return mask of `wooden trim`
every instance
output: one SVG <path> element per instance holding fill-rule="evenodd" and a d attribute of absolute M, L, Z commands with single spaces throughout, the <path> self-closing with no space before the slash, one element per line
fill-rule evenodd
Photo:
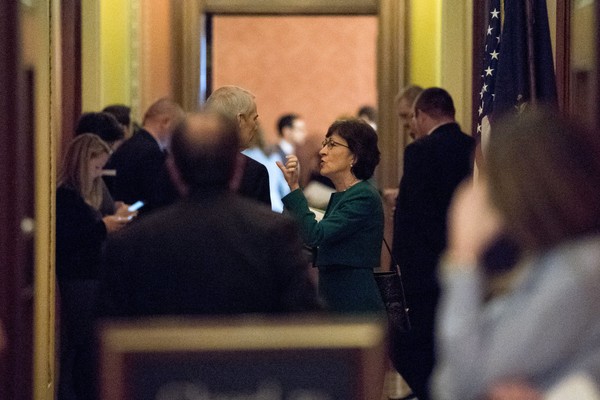
<path fill-rule="evenodd" d="M 19 2 L 0 2 L 0 38 L 0 85 L 5 95 L 0 96 L 0 123 L 3 128 L 3 133 L 0 137 L 0 147 L 3 153 L 0 159 L 0 183 L 3 193 L 0 199 L 0 318 L 6 344 L 0 351 L 0 398 L 20 400 L 30 399 L 32 394 L 32 314 L 31 291 L 28 286 L 27 275 L 33 272 L 27 269 L 33 258 L 31 251 L 31 238 L 24 234 L 20 225 L 32 208 L 33 201 L 31 182 L 32 171 L 30 165 L 32 148 L 30 134 L 25 128 L 33 119 L 33 115 L 27 115 L 24 91 L 24 82 L 21 69 L 20 46 L 20 26 Z M 25 289 L 29 289 L 26 296 Z"/>
<path fill-rule="evenodd" d="M 394 98 L 406 83 L 405 58 L 406 50 L 406 2 L 397 0 L 380 0 L 379 27 L 377 49 L 377 69 L 378 119 L 379 147 L 381 151 L 381 161 L 378 167 L 378 174 L 377 179 L 380 187 L 397 187 L 400 178 L 403 154 L 405 145 L 403 135 L 399 134 L 399 127 Z"/>
<path fill-rule="evenodd" d="M 203 28 L 203 21 L 200 14 L 264 14 L 268 15 L 287 14 L 331 14 L 378 15 L 379 23 L 378 53 L 377 58 L 379 129 L 381 140 L 382 158 L 377 179 L 382 187 L 396 186 L 399 179 L 398 154 L 396 150 L 402 147 L 398 142 L 398 126 L 393 99 L 405 82 L 404 62 L 406 33 L 405 29 L 406 22 L 405 1 L 393 0 L 315 0 L 306 1 L 288 0 L 273 0 L 257 2 L 253 0 L 208 0 L 196 2 L 186 2 L 179 0 L 172 0 L 174 20 L 180 29 L 174 35 L 174 41 L 183 44 L 174 46 L 174 71 L 179 71 L 175 79 L 175 92 L 178 99 L 186 110 L 194 110 L 200 108 L 199 90 L 200 56 L 200 33 Z"/>
<path fill-rule="evenodd" d="M 61 56 L 62 110 L 62 138 L 61 149 L 65 149 L 73 137 L 76 125 L 82 110 L 81 105 L 82 82 L 81 77 L 81 2 L 77 0 L 62 0 L 61 15 Z"/>
<path fill-rule="evenodd" d="M 196 1 L 190 1 L 172 0 L 171 4 L 173 37 L 172 36 L 173 66 L 173 85 L 174 99 L 187 111 L 197 110 L 200 105 L 199 96 L 200 74 L 200 51 L 202 26 L 201 15 L 203 11 L 203 5 Z"/>
<path fill-rule="evenodd" d="M 218 14 L 269 14 L 302 15 L 347 14 L 364 15 L 376 15 L 378 11 L 378 1 L 374 0 L 273 0 L 266 1 L 245 0 L 205 0 L 204 12 Z"/>
<path fill-rule="evenodd" d="M 204 29 L 204 18 L 200 18 L 202 14 L 241 14 L 264 15 L 320 15 L 324 14 L 359 15 L 377 15 L 380 10 L 390 9 L 379 4 L 383 3 L 374 0 L 267 0 L 258 2 L 254 0 L 201 0 L 195 1 L 171 0 L 171 8 L 173 12 L 173 50 L 174 92 L 176 100 L 187 110 L 197 110 L 200 106 L 199 82 L 200 68 L 200 36 Z M 400 3 L 397 7 L 403 7 L 404 1 L 394 0 Z"/>

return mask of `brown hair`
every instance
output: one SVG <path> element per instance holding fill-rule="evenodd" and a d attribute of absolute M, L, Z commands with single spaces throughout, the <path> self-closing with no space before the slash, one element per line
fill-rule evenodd
<path fill-rule="evenodd" d="M 425 113 L 436 119 L 447 117 L 455 118 L 455 108 L 451 95 L 445 90 L 438 87 L 431 87 L 422 91 L 415 100 L 414 105 L 415 112 L 420 111 Z"/>
<path fill-rule="evenodd" d="M 545 110 L 536 110 L 500 120 L 493 128 L 485 161 L 492 201 L 506 219 L 508 229 L 521 243 L 524 249 L 541 249 L 551 247 L 562 241 L 579 236 L 599 232 L 600 226 L 600 137 L 556 113 Z"/>
<path fill-rule="evenodd" d="M 353 118 L 345 120 L 337 120 L 329 127 L 325 137 L 330 137 L 335 133 L 347 141 L 349 150 L 357 157 L 351 170 L 356 178 L 365 180 L 371 178 L 380 160 L 380 152 L 378 148 L 378 137 L 374 129 L 362 119 Z"/>

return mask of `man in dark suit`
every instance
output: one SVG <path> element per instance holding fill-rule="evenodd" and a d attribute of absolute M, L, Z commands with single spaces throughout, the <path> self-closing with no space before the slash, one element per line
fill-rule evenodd
<path fill-rule="evenodd" d="M 144 213 L 171 203 L 177 198 L 177 192 L 169 177 L 166 166 L 167 153 L 174 128 L 183 120 L 185 114 L 179 105 L 171 100 L 163 98 L 150 105 L 143 118 L 143 128 L 120 146 L 111 157 L 106 169 L 114 169 L 116 173 L 111 193 L 114 199 L 131 205 L 140 199 L 147 204 L 139 211 Z"/>
<path fill-rule="evenodd" d="M 173 163 L 169 164 L 178 181 L 187 185 L 186 196 L 175 203 L 141 219 L 108 241 L 105 253 L 105 274 L 102 282 L 103 314 L 115 316 L 138 316 L 142 315 L 272 313 L 315 310 L 319 307 L 314 286 L 309 279 L 307 264 L 303 261 L 301 240 L 293 221 L 231 191 L 229 187 L 239 152 L 239 139 L 236 123 L 219 114 L 198 113 L 190 115 L 174 134 L 172 145 Z"/>
<path fill-rule="evenodd" d="M 438 260 L 446 245 L 446 215 L 452 195 L 459 183 L 471 174 L 474 139 L 462 132 L 455 120 L 455 110 L 452 99 L 443 88 L 430 88 L 423 91 L 416 99 L 413 108 L 413 122 L 417 140 L 406 147 L 404 158 L 404 168 L 395 209 L 394 224 L 393 253 L 401 268 L 412 327 L 409 333 L 392 335 L 392 359 L 397 370 L 405 379 L 419 400 L 429 400 L 428 381 L 434 365 L 434 317 L 439 295 L 436 273 Z"/>
<path fill-rule="evenodd" d="M 223 86 L 213 92 L 206 101 L 205 110 L 218 112 L 238 123 L 240 137 L 240 150 L 247 149 L 258 128 L 258 114 L 254 95 L 247 90 L 236 86 Z M 245 155 L 240 153 L 237 162 L 238 167 L 231 184 L 233 189 L 244 196 L 265 203 L 271 209 L 269 177 L 266 167 L 257 161 Z"/>

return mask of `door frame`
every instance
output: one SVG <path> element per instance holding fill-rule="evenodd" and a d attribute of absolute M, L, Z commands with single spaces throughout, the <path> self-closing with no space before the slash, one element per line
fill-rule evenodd
<path fill-rule="evenodd" d="M 405 1 L 390 0 L 266 0 L 258 2 L 254 0 L 218 0 L 186 1 L 172 0 L 174 36 L 174 90 L 176 99 L 186 110 L 194 110 L 200 108 L 200 60 L 202 41 L 201 34 L 204 30 L 204 16 L 208 14 L 263 15 L 374 15 L 378 17 L 377 61 L 378 129 L 381 158 L 376 178 L 380 187 L 397 187 L 401 171 L 403 150 L 406 144 L 403 136 L 399 134 L 399 128 L 394 101 L 395 97 L 406 82 L 405 60 L 406 52 L 406 23 L 407 13 Z"/>
<path fill-rule="evenodd" d="M 19 2 L 0 2 L 0 37 L 4 38 L 0 42 L 0 86 L 4 91 L 4 95 L 0 97 L 0 123 L 3 128 L 3 133 L 0 137 L 0 148 L 2 152 L 0 159 L 0 183 L 3 193 L 0 197 L 0 285 L 0 320 L 3 326 L 4 349 L 0 351 L 0 398 L 21 400 L 30 399 L 32 395 L 33 323 L 33 256 L 32 233 L 29 228 L 33 211 L 33 168 L 32 131 L 26 127 L 32 127 L 31 115 L 27 113 L 27 107 L 31 105 L 31 90 L 26 96 L 27 81 L 23 73 L 20 54 L 20 15 Z"/>

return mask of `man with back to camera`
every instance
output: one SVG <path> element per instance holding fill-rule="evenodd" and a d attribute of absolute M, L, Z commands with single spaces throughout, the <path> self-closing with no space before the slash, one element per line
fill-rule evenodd
<path fill-rule="evenodd" d="M 236 86 L 228 85 L 219 88 L 212 93 L 206 101 L 204 108 L 208 111 L 217 112 L 235 121 L 238 125 L 240 137 L 240 151 L 248 148 L 258 128 L 258 114 L 254 95 L 247 90 Z M 231 183 L 233 189 L 242 195 L 266 204 L 271 209 L 269 176 L 266 167 L 259 162 L 241 153 L 238 157 L 238 167 Z"/>
<path fill-rule="evenodd" d="M 114 152 L 105 168 L 110 169 L 116 169 L 113 191 L 113 198 L 131 205 L 140 200 L 146 203 L 140 212 L 145 213 L 173 202 L 178 196 L 174 185 L 169 178 L 166 166 L 167 153 L 174 128 L 183 120 L 185 113 L 178 104 L 168 98 L 161 98 L 151 105 L 146 112 L 143 119 L 143 126 L 138 133 L 127 140 Z"/>
<path fill-rule="evenodd" d="M 393 255 L 400 264 L 412 328 L 408 333 L 394 333 L 391 338 L 392 360 L 395 367 L 407 382 L 419 400 L 429 400 L 428 381 L 434 365 L 434 320 L 439 294 L 436 272 L 439 257 L 446 246 L 446 215 L 451 198 L 456 188 L 472 171 L 472 157 L 475 144 L 473 138 L 462 132 L 455 119 L 455 109 L 451 96 L 442 88 L 427 88 L 416 98 L 413 108 L 413 126 L 417 140 L 406 147 L 404 157 L 404 171 L 400 183 L 394 218 Z"/>
<path fill-rule="evenodd" d="M 229 186 L 234 173 L 240 145 L 236 123 L 219 114 L 202 112 L 189 115 L 184 123 L 178 127 L 173 137 L 171 170 L 187 187 L 187 196 L 173 204 L 147 216 L 109 240 L 106 246 L 102 296 L 102 314 L 110 316 L 142 316 L 146 315 L 272 313 L 315 310 L 320 307 L 316 297 L 316 291 L 308 276 L 308 267 L 302 256 L 302 245 L 295 222 L 287 217 L 276 214 L 256 202 L 234 193 Z"/>

